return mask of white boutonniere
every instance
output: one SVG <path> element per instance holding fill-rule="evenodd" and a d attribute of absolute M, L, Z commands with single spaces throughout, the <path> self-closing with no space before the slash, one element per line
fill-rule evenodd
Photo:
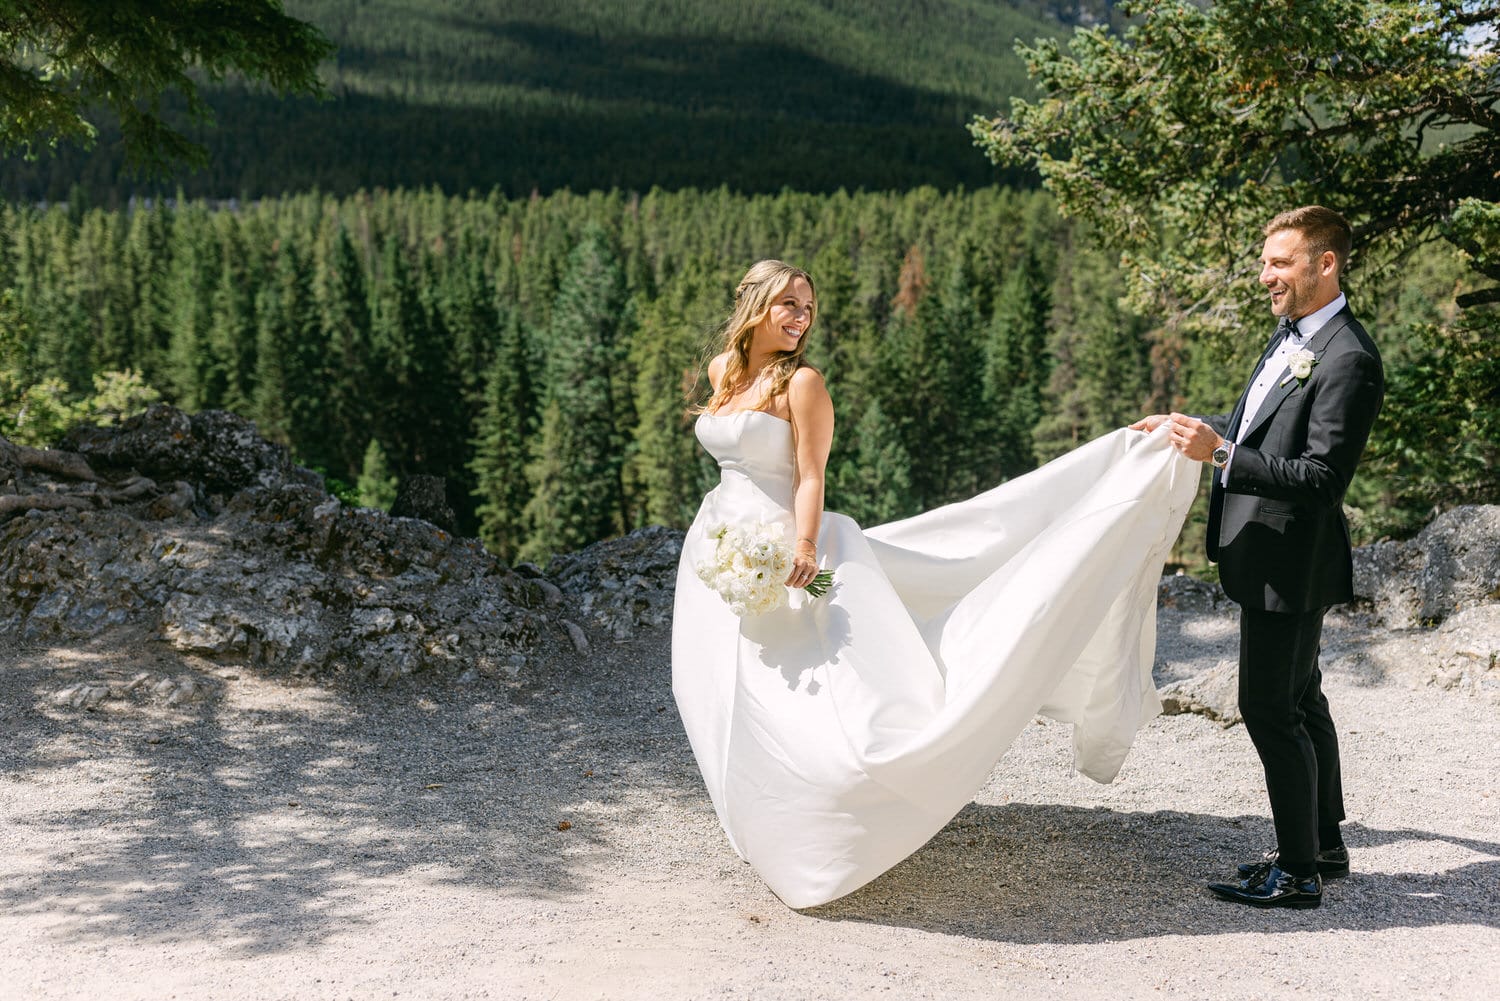
<path fill-rule="evenodd" d="M 1317 359 L 1313 352 L 1305 348 L 1301 348 L 1292 353 L 1289 357 L 1287 362 L 1289 373 L 1278 385 L 1283 386 L 1293 378 L 1297 379 L 1300 384 L 1310 376 L 1313 368 L 1317 363 Z"/>

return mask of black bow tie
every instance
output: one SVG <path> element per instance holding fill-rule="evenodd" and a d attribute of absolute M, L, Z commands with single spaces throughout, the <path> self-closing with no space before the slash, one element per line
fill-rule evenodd
<path fill-rule="evenodd" d="M 1283 336 L 1296 337 L 1301 337 L 1295 320 L 1289 317 L 1282 317 L 1278 327 L 1278 334 Z"/>

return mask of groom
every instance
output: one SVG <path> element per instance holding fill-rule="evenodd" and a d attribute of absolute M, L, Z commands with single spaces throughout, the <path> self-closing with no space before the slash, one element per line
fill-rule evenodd
<path fill-rule="evenodd" d="M 1213 464 L 1207 537 L 1207 555 L 1218 562 L 1224 591 L 1240 605 L 1239 704 L 1245 725 L 1263 764 L 1278 846 L 1261 861 L 1239 865 L 1237 882 L 1209 884 L 1220 898 L 1261 907 L 1318 907 L 1324 879 L 1348 875 L 1350 861 L 1337 825 L 1344 818 L 1337 735 L 1322 689 L 1318 658 L 1322 621 L 1327 607 L 1353 598 L 1351 546 L 1341 504 L 1383 399 L 1383 368 L 1377 348 L 1348 307 L 1339 282 L 1351 248 L 1351 227 L 1340 214 L 1320 206 L 1306 206 L 1278 214 L 1265 228 L 1259 280 L 1270 294 L 1271 312 L 1281 320 L 1232 413 L 1199 419 L 1181 414 L 1148 416 L 1131 427 L 1149 431 L 1170 420 L 1172 443 L 1189 458 Z"/>

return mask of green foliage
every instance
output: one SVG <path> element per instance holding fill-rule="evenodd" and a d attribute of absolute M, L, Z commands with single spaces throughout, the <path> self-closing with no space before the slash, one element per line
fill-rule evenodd
<path fill-rule="evenodd" d="M 1387 387 L 1386 416 L 1379 436 L 1372 441 L 1370 461 L 1385 483 L 1396 487 L 1383 496 L 1370 497 L 1362 512 L 1367 534 L 1380 534 L 1425 521 L 1433 512 L 1459 503 L 1493 503 L 1500 498 L 1500 351 L 1500 316 L 1493 311 L 1469 310 L 1453 326 L 1418 326 L 1411 360 L 1395 372 Z"/>
<path fill-rule="evenodd" d="M 1205 5 L 1186 0 L 1145 0 L 1121 8 L 1137 19 L 1121 36 L 1099 29 L 1077 32 L 1068 48 L 1049 38 L 1020 49 L 1043 97 L 1011 99 L 1009 115 L 974 122 L 970 130 L 995 162 L 1036 167 L 1064 213 L 1085 218 L 1106 246 L 1121 253 L 1135 307 L 1145 313 L 1189 313 L 1206 332 L 1235 328 L 1257 291 L 1246 281 L 1264 222 L 1287 206 L 1320 202 L 1340 209 L 1355 224 L 1358 252 L 1378 279 L 1378 265 L 1438 234 L 1462 245 L 1496 245 L 1500 232 L 1494 213 L 1459 209 L 1465 198 L 1493 206 L 1500 151 L 1494 106 L 1500 94 L 1496 40 L 1500 9 L 1456 0 L 1332 0 L 1317 4 L 1231 0 Z M 1491 280 L 1500 280 L 1500 261 L 1479 254 L 1473 265 Z"/>
<path fill-rule="evenodd" d="M 200 407 L 224 400 L 231 384 L 262 430 L 326 475 L 331 491 L 356 504 L 372 438 L 384 453 L 373 480 L 422 471 L 450 479 L 462 530 L 477 533 L 503 558 L 542 558 L 648 522 L 684 526 L 718 471 L 695 440 L 689 406 L 704 395 L 703 369 L 745 267 L 769 255 L 812 266 L 820 300 L 808 355 L 827 375 L 838 417 L 828 476 L 828 506 L 871 524 L 956 499 L 1033 468 L 1038 458 L 1128 421 L 1164 393 L 1225 405 L 1244 374 L 1206 342 L 1179 336 L 1122 302 L 1123 274 L 1040 194 L 989 189 L 950 194 L 927 188 L 904 193 L 736 195 L 727 191 L 449 198 L 433 191 L 279 198 L 226 210 L 194 203 L 134 207 L 129 213 L 0 207 L 0 410 L 13 429 L 25 392 L 38 444 L 70 420 L 141 406 L 152 386 L 169 402 Z M 1492 327 L 1452 340 L 1453 293 L 1464 266 L 1455 253 L 1423 257 L 1375 305 L 1395 400 L 1421 388 L 1433 395 L 1405 405 L 1458 423 L 1452 436 L 1420 442 L 1404 431 L 1405 467 L 1369 464 L 1350 500 L 1365 512 L 1365 531 L 1406 531 L 1440 494 L 1402 494 L 1402 483 L 1468 484 L 1448 498 L 1484 496 L 1493 418 L 1448 404 L 1479 397 L 1493 374 L 1483 349 Z M 1420 317 L 1438 341 L 1405 335 L 1400 316 Z M 114 254 L 128 279 L 105 278 L 99 268 Z M 1465 473 L 1423 458 L 1442 454 L 1467 463 Z M 214 322 L 232 306 L 236 337 Z M 1197 536 L 1185 540 L 1184 559 L 1202 556 Z M 95 387 L 96 374 L 136 372 Z M 231 297 L 225 269 L 244 284 Z M 115 348 L 96 350 L 103 329 Z"/>
<path fill-rule="evenodd" d="M 550 328 L 544 339 L 546 359 L 543 369 L 543 406 L 539 442 L 525 473 L 533 491 L 523 514 L 530 536 L 520 555 L 533 560 L 582 547 L 592 541 L 618 533 L 626 523 L 622 459 L 625 442 L 618 430 L 633 423 L 621 392 L 630 382 L 622 377 L 624 288 L 621 270 L 603 228 L 589 226 L 571 255 L 558 291 Z"/>
<path fill-rule="evenodd" d="M 46 447 L 58 439 L 82 417 L 82 408 L 74 401 L 67 385 L 59 379 L 49 378 L 25 388 L 12 406 L 8 407 L 0 433 L 18 443 L 34 447 Z"/>
<path fill-rule="evenodd" d="M 490 550 L 505 559 L 513 559 L 525 543 L 524 511 L 531 492 L 526 478 L 527 442 L 534 420 L 524 340 L 520 326 L 513 313 L 499 333 L 500 337 L 486 378 L 471 445 L 473 456 L 469 462 L 480 536 Z"/>
<path fill-rule="evenodd" d="M 63 139 L 92 145 L 98 131 L 89 118 L 97 102 L 106 105 L 116 117 L 129 165 L 160 171 L 177 162 L 205 163 L 206 152 L 186 137 L 164 112 L 164 99 L 170 92 L 184 99 L 189 116 L 202 122 L 213 118 L 190 70 L 220 82 L 230 73 L 267 83 L 280 93 L 323 94 L 315 69 L 333 47 L 314 27 L 284 15 L 281 0 L 250 0 L 213 4 L 181 0 L 8 0 L 0 10 L 0 150 L 34 152 L 36 144 L 54 146 Z"/>
<path fill-rule="evenodd" d="M 322 363 L 322 353 L 306 262 L 291 240 L 277 246 L 270 275 L 255 293 L 254 308 L 256 327 L 252 409 L 263 435 L 277 442 L 306 441 L 316 436 L 321 420 L 321 391 L 318 384 Z"/>
<path fill-rule="evenodd" d="M 1103 254 L 1069 240 L 1070 264 L 1059 272 L 1047 352 L 1050 375 L 1043 392 L 1045 416 L 1036 423 L 1033 436 L 1036 458 L 1047 461 L 1106 431 L 1132 422 L 1145 411 L 1150 394 L 1144 322 L 1121 306 L 1122 283 L 1120 273 Z"/>
<path fill-rule="evenodd" d="M 1142 331 L 1152 410 L 1226 411 L 1270 329 L 1261 288 L 1253 281 L 1263 225 L 1280 210 L 1316 202 L 1340 209 L 1355 227 L 1355 257 L 1344 281 L 1357 314 L 1368 319 L 1386 357 L 1389 393 L 1371 442 L 1371 461 L 1350 491 L 1362 537 L 1413 530 L 1437 507 L 1463 500 L 1500 501 L 1494 472 L 1495 318 L 1482 310 L 1500 301 L 1500 132 L 1494 106 L 1500 99 L 1500 7 L 1461 0 L 1332 0 L 1317 4 L 1247 0 L 1142 0 L 1120 8 L 1133 19 L 1123 33 L 1080 29 L 1066 47 L 1052 38 L 1019 49 L 1042 96 L 1012 98 L 1007 114 L 970 124 L 977 142 L 996 163 L 1035 168 L 1065 216 L 1081 218 L 1096 241 L 1118 256 L 1128 312 L 1161 320 L 1146 330 L 1118 315 L 1093 324 L 1054 323 L 1054 406 L 1037 430 L 1042 455 L 1099 426 L 1087 414 L 1107 400 L 1077 388 L 1087 371 L 1126 365 L 1121 403 L 1139 395 L 1133 338 Z M 1091 344 L 1095 359 L 1085 363 L 1078 346 Z M 1104 424 L 1119 417 L 1105 405 Z M 1096 333 L 1113 324 L 1113 339 Z"/>
<path fill-rule="evenodd" d="M 912 462 L 892 424 L 886 417 L 878 402 L 873 402 L 861 417 L 852 436 L 857 446 L 853 461 L 835 467 L 834 493 L 847 501 L 847 513 L 862 524 L 879 524 L 916 513 L 917 508 L 911 492 L 910 474 Z"/>
<path fill-rule="evenodd" d="M 0 422 L 6 422 L 0 428 L 0 433 L 9 437 L 14 429 L 14 414 L 22 393 L 30 381 L 26 353 L 32 337 L 24 312 L 18 307 L 15 289 L 0 289 Z"/>
<path fill-rule="evenodd" d="M 1047 348 L 1051 295 L 1036 254 L 1028 253 L 1008 274 L 1000 290 L 983 349 L 983 420 L 988 432 L 984 435 L 985 454 L 1007 478 L 1033 469 L 1032 434 L 1044 415 L 1044 394 L 1051 378 L 1052 360 Z"/>
<path fill-rule="evenodd" d="M 143 411 L 161 400 L 160 392 L 146 384 L 138 371 L 130 369 L 124 371 L 108 370 L 94 374 L 92 380 L 95 392 L 83 405 L 83 416 L 93 423 L 103 425 L 118 423 L 128 417 Z"/>
<path fill-rule="evenodd" d="M 396 499 L 398 479 L 390 470 L 386 454 L 378 439 L 371 438 L 365 451 L 360 474 L 355 485 L 359 506 L 388 511 Z"/>
<path fill-rule="evenodd" d="M 636 313 L 638 325 L 630 346 L 630 364 L 636 373 L 633 395 L 638 413 L 633 446 L 626 468 L 627 491 L 639 497 L 639 520 L 649 523 L 684 524 L 690 520 L 705 490 L 711 485 L 714 472 L 692 435 L 693 416 L 690 408 L 708 397 L 705 357 L 710 333 L 724 317 L 723 289 L 736 279 L 720 273 L 712 275 L 697 267 L 679 276 L 662 297 L 640 306 Z"/>
<path fill-rule="evenodd" d="M 327 379 L 326 393 L 318 409 L 325 415 L 326 428 L 313 454 L 337 470 L 352 470 L 365 448 L 377 406 L 388 402 L 373 395 L 376 374 L 371 371 L 373 353 L 365 266 L 344 225 L 336 218 L 326 219 L 315 250 L 313 294 L 319 322 L 315 330 L 303 333 L 321 342 L 318 353 L 323 360 L 318 372 Z"/>

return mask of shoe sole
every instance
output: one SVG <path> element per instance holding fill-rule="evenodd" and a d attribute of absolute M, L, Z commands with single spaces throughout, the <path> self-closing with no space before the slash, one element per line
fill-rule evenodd
<path fill-rule="evenodd" d="M 1321 905 L 1321 900 L 1301 900 L 1285 902 L 1261 902 L 1245 900 L 1238 900 L 1242 902 L 1262 909 L 1315 909 Z"/>
<path fill-rule="evenodd" d="M 1278 908 L 1293 909 L 1311 909 L 1318 908 L 1321 904 L 1321 898 L 1302 898 L 1293 900 L 1277 901 L 1262 901 L 1231 894 L 1226 894 L 1209 887 L 1218 899 L 1264 909 L 1274 909 Z"/>

